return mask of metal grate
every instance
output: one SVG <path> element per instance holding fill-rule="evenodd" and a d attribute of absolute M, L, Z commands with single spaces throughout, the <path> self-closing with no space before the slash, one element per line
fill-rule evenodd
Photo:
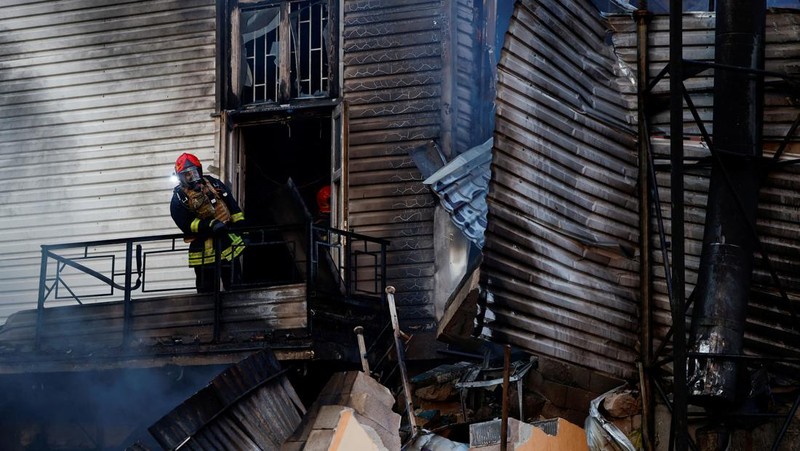
<path fill-rule="evenodd" d="M 501 442 L 501 419 L 497 419 L 471 425 L 469 436 L 469 443 L 471 448 L 486 447 L 497 444 Z"/>
<path fill-rule="evenodd" d="M 292 41 L 292 98 L 327 96 L 328 90 L 328 61 L 326 49 L 328 16 L 328 7 L 327 2 L 291 2 Z"/>
<path fill-rule="evenodd" d="M 288 100 L 281 91 L 282 77 L 290 77 L 288 94 L 291 99 L 326 97 L 329 91 L 328 32 L 328 0 L 304 0 L 279 3 L 273 3 L 268 6 L 242 10 L 240 28 L 243 64 L 241 68 L 242 102 L 246 104 L 262 102 L 280 102 Z M 285 52 L 289 53 L 288 60 L 280 57 Z M 281 36 L 288 37 L 288 43 L 281 40 Z"/>
<path fill-rule="evenodd" d="M 279 68 L 280 56 L 280 34 L 281 8 L 272 6 L 255 10 L 243 11 L 241 27 L 243 50 L 242 54 L 246 65 L 243 69 L 242 79 L 243 91 L 242 99 L 244 103 L 253 103 L 263 101 L 277 101 L 280 83 L 280 72 Z"/>

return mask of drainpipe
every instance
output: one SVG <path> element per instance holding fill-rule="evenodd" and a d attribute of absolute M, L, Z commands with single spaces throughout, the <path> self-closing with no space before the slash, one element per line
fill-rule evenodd
<path fill-rule="evenodd" d="M 638 8 L 634 13 L 637 29 L 637 79 L 639 166 L 638 186 L 639 190 L 639 230 L 640 262 L 639 267 L 640 281 L 641 317 L 643 321 L 641 335 L 641 355 L 640 376 L 643 405 L 643 435 L 643 442 L 647 451 L 653 449 L 654 442 L 650 433 L 654 424 L 651 409 L 653 399 L 649 384 L 649 374 L 652 364 L 652 354 L 653 332 L 650 266 L 650 210 L 649 143 L 650 145 L 646 111 L 646 92 L 648 85 L 648 25 L 651 18 L 647 0 L 640 0 Z"/>
<path fill-rule="evenodd" d="M 713 131 L 713 163 L 709 185 L 704 236 L 697 286 L 693 295 L 694 303 L 689 343 L 688 378 L 690 402 L 713 409 L 730 407 L 736 400 L 738 356 L 742 353 L 744 330 L 756 241 L 754 230 L 759 188 L 759 162 L 762 154 L 763 78 L 751 71 L 764 69 L 765 0 L 721 0 L 717 2 L 715 52 Z M 705 358 L 702 354 L 722 354 Z"/>
<path fill-rule="evenodd" d="M 673 376 L 674 387 L 673 394 L 673 407 L 671 415 L 671 430 L 669 448 L 678 451 L 687 451 L 689 444 L 688 438 L 687 405 L 688 387 L 686 383 L 686 357 L 685 298 L 684 289 L 685 285 L 684 180 L 683 114 L 682 85 L 684 71 L 683 66 L 683 27 L 682 0 L 670 0 L 669 36 L 670 142 L 670 161 L 671 165 L 670 184 L 671 211 L 672 219 L 671 233 L 672 243 L 671 281 L 672 287 L 670 305 L 673 322 L 673 363 L 674 367 Z"/>

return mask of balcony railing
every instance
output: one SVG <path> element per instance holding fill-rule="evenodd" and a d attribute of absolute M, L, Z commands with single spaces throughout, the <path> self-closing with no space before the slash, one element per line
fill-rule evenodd
<path fill-rule="evenodd" d="M 187 266 L 188 235 L 174 234 L 43 246 L 42 252 L 36 326 L 36 338 L 38 346 L 45 307 L 116 302 L 123 302 L 123 343 L 130 336 L 132 321 L 132 303 L 139 298 L 195 292 L 195 274 Z M 325 297 L 333 301 L 362 300 L 380 302 L 386 285 L 386 252 L 388 241 L 350 232 L 312 224 L 293 227 L 247 227 L 236 231 L 245 241 L 240 274 L 234 274 L 233 280 L 242 280 L 229 286 L 229 290 L 248 290 L 305 282 L 307 297 Z M 216 342 L 220 325 L 220 259 L 216 257 L 213 295 L 215 299 L 214 338 Z M 217 257 L 221 250 L 216 246 Z"/>

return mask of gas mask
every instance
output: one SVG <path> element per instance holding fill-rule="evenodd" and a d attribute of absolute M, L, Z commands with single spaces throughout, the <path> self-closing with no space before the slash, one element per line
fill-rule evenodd
<path fill-rule="evenodd" d="M 187 187 L 194 190 L 200 190 L 200 185 L 201 177 L 197 168 L 193 166 L 188 166 L 177 174 L 177 175 L 182 186 Z"/>

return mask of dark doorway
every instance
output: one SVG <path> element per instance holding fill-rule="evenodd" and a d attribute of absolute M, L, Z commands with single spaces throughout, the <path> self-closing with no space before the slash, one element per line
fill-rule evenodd
<path fill-rule="evenodd" d="M 330 186 L 331 118 L 328 114 L 283 119 L 270 123 L 241 127 L 240 142 L 244 150 L 245 177 L 244 208 L 250 225 L 288 227 L 287 231 L 274 233 L 264 237 L 263 245 L 249 245 L 244 258 L 244 275 L 246 284 L 272 285 L 302 281 L 305 273 L 305 232 L 309 221 L 314 222 L 319 216 L 316 198 L 317 192 L 324 186 Z"/>

